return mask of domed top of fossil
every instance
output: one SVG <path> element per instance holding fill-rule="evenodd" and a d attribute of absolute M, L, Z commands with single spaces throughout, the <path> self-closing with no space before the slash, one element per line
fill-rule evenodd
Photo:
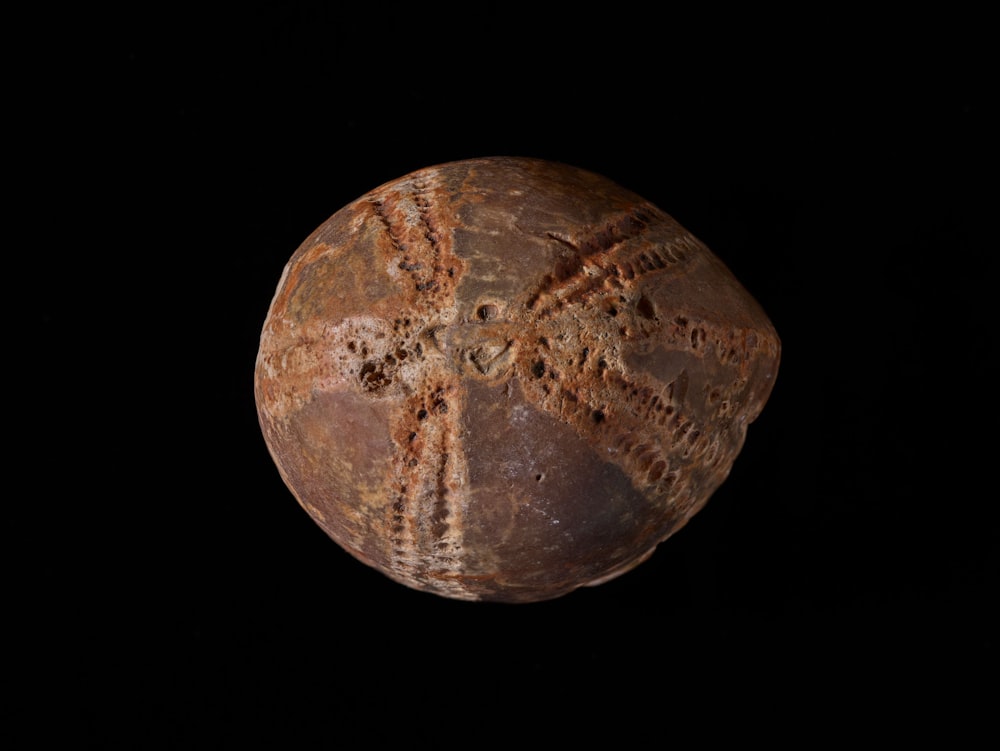
<path fill-rule="evenodd" d="M 617 576 L 638 564 L 694 514 L 724 480 L 772 389 L 779 361 L 780 341 L 762 309 L 716 256 L 664 211 L 606 178 L 568 165 L 522 158 L 483 158 L 429 167 L 380 186 L 334 214 L 304 241 L 285 268 L 264 326 L 254 382 L 262 432 L 283 478 L 304 509 L 348 552 L 405 585 L 453 598 L 523 602 L 547 599 Z"/>

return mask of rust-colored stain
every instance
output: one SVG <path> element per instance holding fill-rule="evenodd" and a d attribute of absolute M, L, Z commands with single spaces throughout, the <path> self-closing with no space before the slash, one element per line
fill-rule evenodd
<path fill-rule="evenodd" d="M 310 516 L 345 550 L 406 586 L 457 599 L 526 602 L 557 598 L 581 586 L 602 583 L 637 566 L 705 504 L 726 477 L 772 390 L 780 358 L 780 340 L 763 310 L 711 251 L 659 208 L 601 176 L 562 164 L 519 158 L 485 158 L 429 167 L 379 187 L 335 213 L 298 248 L 286 267 L 264 325 L 255 374 L 255 393 L 263 436 L 285 482 Z"/>

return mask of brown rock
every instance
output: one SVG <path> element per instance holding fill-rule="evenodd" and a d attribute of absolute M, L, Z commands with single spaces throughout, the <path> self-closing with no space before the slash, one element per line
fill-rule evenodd
<path fill-rule="evenodd" d="M 662 210 L 601 176 L 560 164 L 520 158 L 484 158 L 429 167 L 377 188 L 334 214 L 299 247 L 286 267 L 263 328 L 255 376 L 255 392 L 263 435 L 284 480 L 307 513 L 345 550 L 402 584 L 451 598 L 519 602 L 549 599 L 610 579 L 635 567 L 701 508 L 725 478 L 772 389 L 779 361 L 780 341 L 763 311 L 715 255 Z"/>

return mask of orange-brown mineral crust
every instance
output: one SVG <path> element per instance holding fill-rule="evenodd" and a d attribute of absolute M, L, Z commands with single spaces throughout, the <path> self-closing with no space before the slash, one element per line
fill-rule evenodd
<path fill-rule="evenodd" d="M 603 177 L 562 164 L 522 158 L 482 158 L 430 167 L 385 184 L 338 211 L 305 240 L 288 262 L 264 324 L 255 374 L 255 394 L 264 438 L 286 484 L 309 515 L 346 551 L 404 585 L 456 599 L 523 602 L 551 599 L 630 571 L 701 508 L 725 478 L 772 389 L 779 362 L 780 340 L 762 309 L 711 251 L 659 208 Z"/>

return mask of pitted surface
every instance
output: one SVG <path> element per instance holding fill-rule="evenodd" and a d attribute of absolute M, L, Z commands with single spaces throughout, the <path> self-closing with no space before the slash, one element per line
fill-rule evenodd
<path fill-rule="evenodd" d="M 300 246 L 285 270 L 264 326 L 256 374 L 256 393 L 263 434 L 287 484 L 309 514 L 347 551 L 406 585 L 456 598 L 525 601 L 547 599 L 628 571 L 689 519 L 724 480 L 772 389 L 781 343 L 762 310 L 709 250 L 660 209 L 604 178 L 570 167 L 532 160 L 499 158 L 459 162 L 422 170 L 376 189 L 333 215 Z"/>

